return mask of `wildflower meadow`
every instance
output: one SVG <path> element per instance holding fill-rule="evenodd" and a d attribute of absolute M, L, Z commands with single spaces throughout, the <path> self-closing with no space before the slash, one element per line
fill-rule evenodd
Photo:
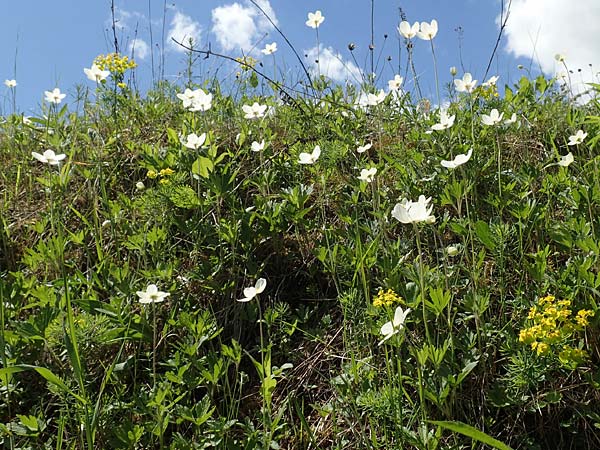
<path fill-rule="evenodd" d="M 235 72 L 233 83 L 196 73 L 184 82 L 157 81 L 147 92 L 135 88 L 136 57 L 117 52 L 101 54 L 81 69 L 87 83 L 75 106 L 66 86 L 49 84 L 38 113 L 29 117 L 14 109 L 0 122 L 0 444 L 5 449 L 517 449 L 599 449 L 600 437 L 600 84 L 588 84 L 588 102 L 575 97 L 567 78 L 538 75 L 509 83 L 491 72 L 484 79 L 436 64 L 436 33 L 448 24 L 427 18 L 421 22 L 399 22 L 396 39 L 407 52 L 406 70 L 379 81 L 365 76 L 361 83 L 337 84 L 318 72 L 298 71 L 304 82 L 292 84 L 277 70 L 283 39 L 275 34 L 252 54 L 222 55 Z M 410 56 L 415 51 L 428 51 L 436 83 L 430 97 L 421 94 Z M 328 18 L 326 9 L 307 12 L 305 26 L 318 43 Z M 191 47 L 188 56 L 216 58 L 214 52 Z M 8 93 L 19 85 L 18 77 L 3 82 Z"/>

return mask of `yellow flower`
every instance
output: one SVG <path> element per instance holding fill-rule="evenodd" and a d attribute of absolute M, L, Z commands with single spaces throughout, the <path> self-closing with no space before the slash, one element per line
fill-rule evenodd
<path fill-rule="evenodd" d="M 396 303 L 402 303 L 402 298 L 395 293 L 391 288 L 386 291 L 380 290 L 377 295 L 373 301 L 373 307 L 390 306 Z"/>
<path fill-rule="evenodd" d="M 166 177 L 171 175 L 175 173 L 171 168 L 167 168 L 165 169 L 161 169 L 159 173 L 160 176 L 162 177 Z"/>
<path fill-rule="evenodd" d="M 117 53 L 110 53 L 105 55 L 99 55 L 94 59 L 94 63 L 102 70 L 109 70 L 113 74 L 118 76 L 122 76 L 127 70 L 137 67 L 137 65 L 134 60 L 130 60 L 128 56 L 122 56 Z"/>
<path fill-rule="evenodd" d="M 243 56 L 245 57 L 240 57 L 236 58 L 236 61 L 240 64 L 242 72 L 243 71 L 248 71 L 254 68 L 258 62 L 257 60 L 250 56 Z"/>
<path fill-rule="evenodd" d="M 153 179 L 157 177 L 158 175 L 156 171 L 154 170 L 148 170 L 147 175 L 147 177 Z"/>

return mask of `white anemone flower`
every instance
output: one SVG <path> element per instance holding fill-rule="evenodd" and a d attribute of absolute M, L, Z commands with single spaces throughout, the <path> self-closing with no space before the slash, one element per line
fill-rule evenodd
<path fill-rule="evenodd" d="M 91 68 L 83 68 L 85 74 L 89 80 L 94 81 L 98 83 L 106 79 L 110 75 L 110 71 L 106 70 L 102 70 L 94 63 Z"/>
<path fill-rule="evenodd" d="M 372 147 L 372 143 L 368 143 L 363 146 L 358 146 L 356 150 L 358 154 L 359 153 L 363 153 L 370 149 Z"/>
<path fill-rule="evenodd" d="M 397 91 L 400 89 L 403 82 L 403 77 L 397 74 L 396 74 L 394 78 L 394 79 L 388 81 L 388 89 L 391 91 Z"/>
<path fill-rule="evenodd" d="M 278 43 L 274 42 L 270 44 L 266 44 L 265 48 L 260 51 L 264 54 L 267 55 L 269 55 L 274 54 L 277 50 L 277 44 Z"/>
<path fill-rule="evenodd" d="M 420 22 L 420 29 L 417 35 L 420 39 L 427 40 L 432 40 L 436 35 L 438 31 L 438 24 L 435 19 L 430 22 L 432 23 L 424 22 Z"/>
<path fill-rule="evenodd" d="M 409 22 L 405 21 L 402 21 L 398 27 L 398 31 L 403 37 L 407 39 L 411 39 L 416 36 L 419 31 L 420 27 L 420 26 L 419 22 L 416 22 L 411 26 Z"/>
<path fill-rule="evenodd" d="M 397 203 L 392 211 L 391 215 L 399 221 L 406 224 L 423 222 L 430 223 L 435 222 L 435 217 L 431 214 L 433 207 L 428 205 L 431 200 L 431 197 L 427 198 L 423 195 L 420 195 L 417 202 L 409 201 L 405 198 L 401 203 Z"/>
<path fill-rule="evenodd" d="M 495 109 L 492 109 L 489 115 L 483 114 L 481 120 L 483 124 L 489 126 L 493 126 L 497 125 L 502 122 L 503 117 L 504 113 L 499 113 L 497 109 L 493 108 Z"/>
<path fill-rule="evenodd" d="M 177 96 L 182 102 L 184 108 L 194 112 L 197 111 L 206 111 L 212 107 L 212 94 L 206 92 L 201 89 L 192 90 L 187 87 L 183 93 L 178 93 Z"/>
<path fill-rule="evenodd" d="M 440 131 L 446 129 L 447 129 L 453 126 L 455 119 L 455 115 L 449 116 L 448 115 L 446 111 L 442 110 L 440 112 L 440 123 L 435 124 L 430 128 L 435 131 Z"/>
<path fill-rule="evenodd" d="M 468 154 L 460 154 L 456 156 L 453 160 L 443 160 L 441 161 L 441 165 L 446 168 L 453 169 L 454 169 L 465 163 L 470 160 L 470 159 L 472 155 L 472 148 L 466 153 Z"/>
<path fill-rule="evenodd" d="M 265 147 L 265 143 L 264 138 L 260 143 L 256 141 L 253 141 L 251 145 L 251 151 L 255 152 L 259 152 L 263 150 Z"/>
<path fill-rule="evenodd" d="M 196 111 L 205 111 L 209 110 L 212 106 L 212 94 L 205 92 L 201 89 L 194 90 L 194 96 L 192 100 L 191 106 L 189 107 L 189 111 L 195 112 Z"/>
<path fill-rule="evenodd" d="M 248 287 L 243 290 L 244 298 L 236 300 L 242 302 L 248 302 L 261 293 L 265 290 L 267 284 L 265 278 L 261 278 L 256 281 L 255 286 Z"/>
<path fill-rule="evenodd" d="M 581 129 L 576 132 L 576 134 L 569 137 L 569 141 L 567 145 L 572 146 L 577 145 L 583 143 L 584 139 L 587 137 L 587 133 L 586 133 Z"/>
<path fill-rule="evenodd" d="M 497 81 L 499 78 L 499 76 L 491 76 L 486 82 L 482 83 L 482 86 L 487 87 L 495 86 Z"/>
<path fill-rule="evenodd" d="M 557 164 L 560 166 L 564 167 L 568 167 L 574 160 L 574 157 L 571 151 L 569 153 L 565 155 L 560 157 L 560 159 Z"/>
<path fill-rule="evenodd" d="M 517 122 L 517 117 L 516 113 L 512 113 L 511 117 L 510 118 L 505 120 L 504 123 L 504 125 L 510 125 Z"/>
<path fill-rule="evenodd" d="M 474 89 L 477 83 L 477 80 L 473 80 L 472 75 L 468 72 L 464 74 L 462 79 L 455 79 L 454 82 L 455 87 L 458 92 L 466 92 L 471 93 Z"/>
<path fill-rule="evenodd" d="M 59 88 L 55 88 L 51 91 L 46 91 L 44 92 L 45 96 L 45 100 L 50 103 L 52 103 L 59 104 L 66 96 L 66 94 L 62 94 Z"/>
<path fill-rule="evenodd" d="M 201 147 L 205 143 L 206 139 L 206 133 L 202 133 L 202 134 L 198 136 L 198 135 L 194 133 L 190 133 L 183 144 L 187 148 L 195 150 Z"/>
<path fill-rule="evenodd" d="M 255 119 L 264 117 L 265 113 L 267 109 L 267 105 L 261 105 L 255 101 L 252 105 L 242 105 L 242 109 L 245 115 L 244 117 L 247 119 Z"/>
<path fill-rule="evenodd" d="M 157 286 L 155 284 L 151 284 L 147 286 L 146 291 L 137 291 L 136 293 L 139 298 L 139 302 L 143 304 L 158 303 L 164 301 L 166 297 L 170 296 L 170 293 L 166 293 L 158 290 Z"/>
<path fill-rule="evenodd" d="M 307 26 L 312 27 L 310 28 L 316 29 L 322 24 L 325 19 L 320 10 L 318 10 L 313 13 L 309 12 L 308 15 L 308 20 L 305 22 Z"/>
<path fill-rule="evenodd" d="M 17 85 L 17 81 L 14 79 L 7 79 L 4 81 L 4 85 L 9 88 L 15 88 Z"/>
<path fill-rule="evenodd" d="M 320 146 L 318 145 L 317 144 L 311 153 L 307 153 L 303 152 L 299 154 L 299 158 L 298 162 L 301 164 L 313 164 L 317 161 L 320 156 L 321 152 Z"/>
<path fill-rule="evenodd" d="M 36 152 L 31 153 L 34 158 L 43 163 L 51 165 L 59 165 L 60 161 L 62 161 L 67 156 L 64 154 L 56 154 L 53 150 L 47 149 L 49 150 L 45 150 L 43 154 L 40 154 Z"/>
<path fill-rule="evenodd" d="M 380 346 L 386 341 L 399 332 L 403 329 L 406 318 L 411 311 L 410 307 L 403 311 L 402 306 L 398 306 L 395 311 L 393 320 L 387 322 L 381 327 L 380 332 L 384 337 L 379 343 Z"/>
<path fill-rule="evenodd" d="M 366 181 L 364 182 L 370 183 L 373 181 L 375 176 L 377 172 L 377 168 L 376 167 L 372 167 L 368 169 L 362 169 L 360 175 L 357 177 L 362 181 Z"/>
<path fill-rule="evenodd" d="M 364 107 L 372 106 L 376 106 L 382 103 L 386 99 L 386 94 L 383 89 L 379 89 L 381 90 L 376 94 L 370 93 L 365 94 L 367 95 L 361 94 L 361 95 L 358 101 L 359 106 Z"/>

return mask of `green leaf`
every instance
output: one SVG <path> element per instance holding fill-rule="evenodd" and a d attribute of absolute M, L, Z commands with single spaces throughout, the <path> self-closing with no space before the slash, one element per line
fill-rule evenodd
<path fill-rule="evenodd" d="M 21 415 L 17 415 L 22 425 L 23 425 L 32 431 L 38 431 L 39 429 L 39 425 L 36 416 L 31 415 L 29 416 Z"/>
<path fill-rule="evenodd" d="M 492 251 L 496 249 L 496 243 L 493 235 L 488 224 L 482 221 L 477 221 L 474 226 L 476 235 L 486 248 Z"/>
<path fill-rule="evenodd" d="M 84 398 L 76 394 L 71 390 L 67 386 L 62 379 L 61 379 L 50 370 L 42 367 L 22 364 L 24 365 L 13 366 L 0 369 L 0 377 L 6 374 L 12 374 L 22 372 L 29 370 L 34 370 L 49 382 L 65 393 L 67 393 L 83 404 L 87 403 Z"/>
<path fill-rule="evenodd" d="M 176 144 L 174 145 L 180 144 L 179 139 L 178 132 L 175 130 L 171 128 L 167 128 L 167 133 L 168 139 L 171 144 Z"/>
<path fill-rule="evenodd" d="M 176 207 L 188 209 L 193 209 L 201 205 L 201 203 L 195 191 L 191 187 L 187 186 L 179 186 L 174 189 L 168 192 L 169 199 Z"/>
<path fill-rule="evenodd" d="M 213 170 L 214 169 L 214 165 L 212 161 L 206 157 L 201 156 L 192 164 L 192 173 L 200 176 L 206 179 Z"/>
<path fill-rule="evenodd" d="M 430 421 L 428 422 L 441 427 L 464 435 L 472 439 L 483 443 L 500 450 L 513 450 L 512 448 L 498 440 L 481 431 L 474 427 L 458 421 Z"/>

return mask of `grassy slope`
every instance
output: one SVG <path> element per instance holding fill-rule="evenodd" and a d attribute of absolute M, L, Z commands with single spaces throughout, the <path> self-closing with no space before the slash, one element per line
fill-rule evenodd
<path fill-rule="evenodd" d="M 510 87 L 500 100 L 491 88 L 479 88 L 473 96 L 455 95 L 449 111 L 457 120 L 449 130 L 425 133 L 438 119 L 406 96 L 365 110 L 351 108 L 352 94 L 326 88 L 319 104 L 308 96 L 282 106 L 272 98 L 255 98 L 242 76 L 240 99 L 221 94 L 216 84 L 207 87 L 214 95 L 212 109 L 203 113 L 185 111 L 166 84 L 143 100 L 131 92 L 102 89 L 78 116 L 55 107 L 29 125 L 13 115 L 0 127 L 1 195 L 0 262 L 2 394 L 0 436 L 7 448 L 113 448 L 264 448 L 275 443 L 284 448 L 469 448 L 469 439 L 426 424 L 426 420 L 455 420 L 467 423 L 517 448 L 595 448 L 600 447 L 598 322 L 600 174 L 597 169 L 598 103 L 574 107 L 541 78 Z M 517 340 L 533 304 L 548 294 L 571 301 L 572 316 L 581 308 L 597 312 L 585 328 L 567 331 L 559 320 L 560 337 L 542 355 Z M 400 198 L 416 200 L 421 193 L 431 198 L 436 224 L 402 225 L 389 214 Z M 380 329 L 399 305 L 412 308 L 404 330 L 379 347 Z M 141 305 L 136 294 L 152 282 L 171 294 L 165 303 Z M 31 152 L 49 148 L 68 156 L 64 165 L 50 167 L 31 159 Z M 241 105 L 255 101 L 273 106 L 273 113 L 264 119 L 244 120 Z M 519 119 L 515 124 L 486 128 L 480 118 L 494 108 Z M 267 289 L 249 303 L 237 303 L 244 289 L 263 276 Z M 186 149 L 179 140 L 192 132 L 208 134 L 207 145 L 199 150 Z M 455 170 L 444 169 L 439 162 L 473 149 L 472 160 Z M 380 289 L 391 289 L 402 299 L 386 308 L 372 305 Z M 565 343 L 588 352 L 580 362 L 557 356 Z M 312 151 L 319 144 L 322 155 L 314 165 L 299 165 L 298 154 Z M 582 127 L 590 134 L 583 144 L 567 148 L 567 137 Z M 360 168 L 378 167 L 373 183 L 359 181 Z M 567 168 L 554 164 L 570 150 L 576 161 Z M 169 168 L 175 173 L 150 179 L 147 172 Z M 250 143 L 265 139 L 265 150 L 252 153 Z M 48 368 L 58 379 L 24 365 Z M 367 142 L 373 147 L 360 155 L 354 150 Z M 457 256 L 448 256 L 448 245 L 458 247 Z"/>

